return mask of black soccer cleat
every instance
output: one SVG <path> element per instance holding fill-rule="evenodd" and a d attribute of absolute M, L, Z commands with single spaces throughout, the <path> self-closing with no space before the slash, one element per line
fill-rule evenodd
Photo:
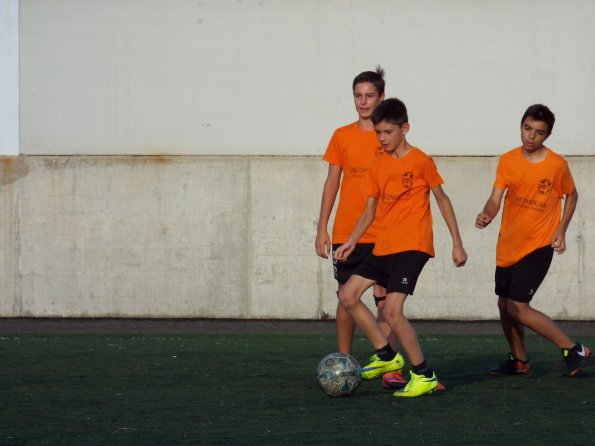
<path fill-rule="evenodd" d="M 494 376 L 507 375 L 527 375 L 530 370 L 530 363 L 527 361 L 522 361 L 514 357 L 513 353 L 509 353 L 509 359 L 493 368 L 487 373 Z"/>
<path fill-rule="evenodd" d="M 575 377 L 579 375 L 584 367 L 586 366 L 587 362 L 591 355 L 590 349 L 582 344 L 575 344 L 575 346 L 570 349 L 562 349 L 563 356 L 567 366 L 568 371 L 566 375 L 570 377 Z"/>

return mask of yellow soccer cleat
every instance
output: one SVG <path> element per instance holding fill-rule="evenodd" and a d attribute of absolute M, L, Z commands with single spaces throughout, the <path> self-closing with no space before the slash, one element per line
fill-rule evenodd
<path fill-rule="evenodd" d="M 411 371 L 409 372 L 411 377 L 409 383 L 404 388 L 400 389 L 393 393 L 393 396 L 398 397 L 416 397 L 427 394 L 430 394 L 436 391 L 438 386 L 438 380 L 434 372 L 431 378 L 429 378 L 423 375 L 418 375 Z"/>
<path fill-rule="evenodd" d="M 399 371 L 404 367 L 404 359 L 402 355 L 397 352 L 394 358 L 388 361 L 382 361 L 375 353 L 370 359 L 370 363 L 361 369 L 361 375 L 362 379 L 369 380 L 380 377 L 388 372 Z"/>

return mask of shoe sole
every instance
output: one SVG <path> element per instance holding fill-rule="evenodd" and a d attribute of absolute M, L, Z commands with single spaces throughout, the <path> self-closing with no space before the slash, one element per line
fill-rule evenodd
<path fill-rule="evenodd" d="M 438 391 L 438 387 L 435 388 L 427 392 L 423 393 L 419 395 L 413 396 L 406 396 L 403 392 L 399 392 L 399 391 L 393 393 L 393 396 L 399 398 L 414 398 L 423 396 L 427 395 L 431 395 Z"/>
<path fill-rule="evenodd" d="M 383 383 L 383 388 L 387 390 L 396 390 L 404 388 L 407 384 L 407 380 L 403 382 L 399 382 L 398 385 L 386 385 L 388 384 Z M 436 387 L 435 391 L 441 391 L 446 390 L 446 388 L 443 384 L 439 382 L 437 387 Z"/>

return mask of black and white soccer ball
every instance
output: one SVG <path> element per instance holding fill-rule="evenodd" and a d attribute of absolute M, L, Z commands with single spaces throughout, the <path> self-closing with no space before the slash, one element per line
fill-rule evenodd
<path fill-rule="evenodd" d="M 360 366 L 354 357 L 348 354 L 336 353 L 330 353 L 321 360 L 317 368 L 317 376 L 318 384 L 325 393 L 332 397 L 347 396 L 352 394 L 358 387 L 361 381 L 361 375 Z"/>

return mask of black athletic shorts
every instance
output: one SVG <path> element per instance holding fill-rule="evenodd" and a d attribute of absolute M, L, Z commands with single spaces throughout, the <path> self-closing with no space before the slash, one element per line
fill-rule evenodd
<path fill-rule="evenodd" d="M 332 250 L 333 262 L 334 276 L 338 283 L 342 285 L 346 283 L 356 269 L 372 251 L 374 247 L 374 243 L 358 243 L 345 262 L 340 262 L 335 259 L 335 251 L 342 244 L 332 244 Z"/>
<path fill-rule="evenodd" d="M 550 267 L 554 251 L 551 246 L 545 246 L 530 253 L 513 265 L 509 267 L 496 267 L 495 276 L 495 292 L 499 297 L 506 298 L 519 302 L 529 303 L 544 279 Z"/>
<path fill-rule="evenodd" d="M 383 256 L 369 255 L 353 273 L 377 282 L 377 283 L 386 288 L 387 293 L 396 292 L 412 295 L 415 289 L 418 278 L 426 263 L 430 259 L 430 255 L 426 253 L 418 251 L 407 251 Z"/>

